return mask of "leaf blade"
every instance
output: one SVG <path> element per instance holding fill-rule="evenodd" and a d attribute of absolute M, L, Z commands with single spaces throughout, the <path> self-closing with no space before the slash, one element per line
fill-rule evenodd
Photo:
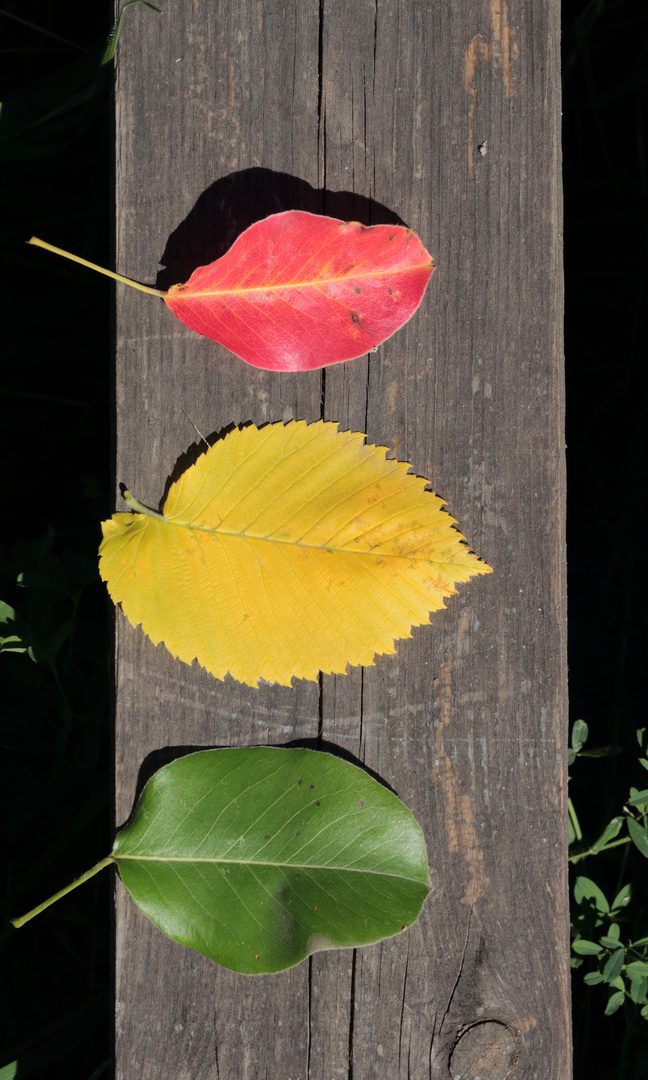
<path fill-rule="evenodd" d="M 389 791 L 357 767 L 332 756 L 308 750 L 260 747 L 203 751 L 178 759 L 158 772 L 147 785 L 129 824 L 117 837 L 113 851 L 123 881 L 135 901 L 166 935 L 194 948 L 226 967 L 249 974 L 285 970 L 316 950 L 368 944 L 399 932 L 416 919 L 430 887 L 423 834 L 408 809 Z"/>
<path fill-rule="evenodd" d="M 238 429 L 216 444 L 170 487 L 162 520 L 142 514 L 117 514 L 103 525 L 104 539 L 100 549 L 100 573 L 111 595 L 134 625 L 140 624 L 156 645 L 162 640 L 172 654 L 189 663 L 195 659 L 218 679 L 230 675 L 252 686 L 261 680 L 289 685 L 292 678 L 316 679 L 319 671 L 345 672 L 347 664 L 373 665 L 376 654 L 394 653 L 396 639 L 411 636 L 411 627 L 421 625 L 456 592 L 455 584 L 491 570 L 468 549 L 439 497 L 426 490 L 426 481 L 409 473 L 409 464 L 385 459 L 385 448 L 365 445 L 363 433 L 337 432 L 337 424 L 296 422 Z"/>
<path fill-rule="evenodd" d="M 309 370 L 361 356 L 377 346 L 407 321 L 418 307 L 434 267 L 430 255 L 412 231 L 401 226 L 366 226 L 299 211 L 286 211 L 255 223 L 242 233 L 224 256 L 207 266 L 197 268 L 187 283 L 173 286 L 165 297 L 166 306 L 189 328 L 224 345 L 244 361 L 269 370 Z"/>

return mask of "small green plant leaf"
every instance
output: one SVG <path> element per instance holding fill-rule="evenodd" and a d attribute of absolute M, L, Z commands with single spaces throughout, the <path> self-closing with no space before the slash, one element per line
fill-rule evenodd
<path fill-rule="evenodd" d="M 632 797 L 627 800 L 627 805 L 632 806 L 640 806 L 648 802 L 648 788 L 635 793 Z"/>
<path fill-rule="evenodd" d="M 630 996 L 633 1002 L 640 1004 L 646 1003 L 647 998 L 648 980 L 645 975 L 641 976 L 629 975 L 630 981 Z"/>
<path fill-rule="evenodd" d="M 576 880 L 574 891 L 576 903 L 580 904 L 584 901 L 593 901 L 596 910 L 602 913 L 608 913 L 610 909 L 607 899 L 600 888 L 590 879 L 580 875 Z"/>
<path fill-rule="evenodd" d="M 599 940 L 599 942 L 604 948 L 611 949 L 619 949 L 624 947 L 618 938 L 607 935 L 603 935 Z"/>
<path fill-rule="evenodd" d="M 624 991 L 616 991 L 609 999 L 605 1011 L 605 1015 L 611 1015 L 617 1011 L 623 1003 L 625 996 Z"/>
<path fill-rule="evenodd" d="M 573 951 L 582 956 L 593 955 L 599 956 L 603 950 L 599 944 L 585 939 L 577 939 L 572 944 Z"/>
<path fill-rule="evenodd" d="M 571 739 L 571 745 L 575 754 L 579 753 L 587 740 L 589 732 L 588 726 L 586 722 L 580 719 L 576 720 L 572 728 Z"/>
<path fill-rule="evenodd" d="M 631 897 L 632 887 L 630 883 L 628 883 L 620 890 L 614 899 L 611 906 L 611 911 L 616 912 L 624 908 L 629 904 Z"/>
<path fill-rule="evenodd" d="M 610 982 L 619 976 L 623 967 L 625 954 L 623 949 L 616 949 L 606 962 L 603 968 L 603 976 L 606 981 Z"/>
<path fill-rule="evenodd" d="M 627 965 L 625 970 L 630 977 L 639 977 L 648 976 L 648 963 L 643 961 L 633 961 Z"/>
<path fill-rule="evenodd" d="M 631 838 L 638 850 L 646 857 L 648 857 L 648 833 L 644 827 L 632 817 L 627 817 L 628 830 Z"/>
<path fill-rule="evenodd" d="M 406 929 L 418 916 L 430 888 L 423 834 L 409 810 L 388 790 L 357 767 L 334 756 L 310 750 L 258 747 L 202 751 L 180 758 L 163 768 L 148 781 L 129 823 L 117 836 L 112 854 L 124 884 L 139 907 L 166 935 L 235 971 L 252 974 L 282 971 L 298 963 L 314 951 L 370 944 Z"/>
<path fill-rule="evenodd" d="M 598 972 L 590 972 L 584 976 L 583 980 L 586 985 L 597 985 L 606 981 L 602 973 L 597 971 Z"/>
<path fill-rule="evenodd" d="M 604 846 L 618 835 L 622 827 L 624 819 L 622 815 L 613 818 L 596 841 L 590 846 L 590 854 L 598 854 Z"/>
<path fill-rule="evenodd" d="M 11 652 L 24 653 L 29 649 L 29 637 L 25 627 L 21 623 L 14 609 L 4 601 L 0 601 L 0 652 Z"/>

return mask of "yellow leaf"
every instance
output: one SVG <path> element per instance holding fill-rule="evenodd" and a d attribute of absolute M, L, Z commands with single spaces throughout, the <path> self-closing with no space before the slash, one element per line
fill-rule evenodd
<path fill-rule="evenodd" d="M 444 598 L 456 593 L 455 584 L 492 569 L 470 552 L 438 496 L 426 490 L 426 481 L 409 473 L 409 464 L 385 459 L 386 448 L 365 444 L 363 433 L 339 432 L 335 423 L 295 421 L 234 430 L 205 453 L 171 486 L 161 515 L 153 515 L 126 493 L 126 500 L 142 512 L 116 514 L 102 525 L 104 538 L 100 550 L 100 575 L 132 624 L 141 626 L 155 644 L 163 642 L 173 655 L 189 663 L 195 659 L 218 679 L 229 673 L 239 681 L 255 686 L 261 680 L 289 685 L 292 677 L 315 680 L 319 672 L 344 672 L 347 665 L 372 665 L 376 654 L 394 653 L 394 640 L 411 636 L 410 627 L 429 622 L 429 613 L 444 606 Z"/>

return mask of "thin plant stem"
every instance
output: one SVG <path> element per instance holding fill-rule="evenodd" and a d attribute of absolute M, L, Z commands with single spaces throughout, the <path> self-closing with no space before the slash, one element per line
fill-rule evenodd
<path fill-rule="evenodd" d="M 10 920 L 11 924 L 16 928 L 20 927 L 64 896 L 88 880 L 114 861 L 112 854 L 104 859 L 71 883 L 22 916 Z"/>
<path fill-rule="evenodd" d="M 630 836 L 612 841 L 601 848 L 594 852 L 589 848 L 583 851 L 576 853 L 568 858 L 568 862 L 573 863 L 592 855 L 595 855 L 613 848 L 630 844 Z"/>
<path fill-rule="evenodd" d="M 130 279 L 101 267 L 91 262 L 48 243 L 36 237 L 32 237 L 26 242 L 32 245 L 37 246 L 61 256 L 134 288 L 138 290 L 155 296 L 164 297 L 167 295 L 165 291 L 158 290 L 152 287 L 143 285 Z"/>
<path fill-rule="evenodd" d="M 124 499 L 132 509 L 145 515 L 153 517 L 161 521 L 168 521 L 162 514 L 147 507 L 138 502 L 129 490 L 123 490 L 123 497 Z"/>
<path fill-rule="evenodd" d="M 569 818 L 573 827 L 576 841 L 582 840 L 583 836 L 575 809 L 571 798 L 568 798 L 568 808 Z"/>

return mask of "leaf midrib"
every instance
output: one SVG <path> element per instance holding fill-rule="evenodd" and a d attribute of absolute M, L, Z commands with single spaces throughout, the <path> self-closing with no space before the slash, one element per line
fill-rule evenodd
<path fill-rule="evenodd" d="M 192 532 L 204 532 L 215 536 L 232 537 L 248 541 L 264 542 L 275 545 L 293 546 L 306 549 L 331 553 L 338 552 L 351 555 L 367 555 L 379 558 L 396 558 L 411 561 L 433 562 L 438 566 L 454 567 L 454 563 L 441 562 L 437 559 L 430 560 L 429 556 L 416 553 L 377 552 L 376 548 L 381 547 L 383 541 L 372 548 L 353 548 L 349 546 L 322 543 L 318 544 L 311 544 L 298 540 L 275 539 L 271 537 L 248 533 L 222 529 L 217 526 L 210 527 L 184 523 L 162 516 L 161 520 L 165 524 L 186 529 Z"/>
<path fill-rule="evenodd" d="M 113 858 L 118 862 L 124 860 L 143 862 L 178 863 L 203 863 L 217 865 L 232 865 L 261 867 L 265 866 L 282 869 L 316 870 L 335 871 L 347 873 L 369 874 L 381 877 L 389 877 L 405 881 L 410 881 L 419 884 L 428 884 L 417 878 L 413 878 L 406 875 L 374 870 L 344 866 L 311 864 L 305 863 L 288 863 L 249 859 L 230 859 L 217 857 L 191 856 L 160 856 L 125 854 L 113 853 Z"/>
<path fill-rule="evenodd" d="M 211 289 L 184 290 L 168 294 L 168 298 L 172 300 L 224 296 L 238 296 L 244 294 L 263 292 L 270 292 L 294 288 L 299 289 L 324 286 L 330 284 L 338 284 L 345 281 L 354 281 L 383 276 L 388 274 L 392 275 L 427 269 L 433 270 L 435 265 L 429 262 L 402 267 L 389 268 L 353 274 L 341 275 L 337 277 L 304 281 L 292 281 L 271 285 L 259 285 L 247 288 Z"/>

